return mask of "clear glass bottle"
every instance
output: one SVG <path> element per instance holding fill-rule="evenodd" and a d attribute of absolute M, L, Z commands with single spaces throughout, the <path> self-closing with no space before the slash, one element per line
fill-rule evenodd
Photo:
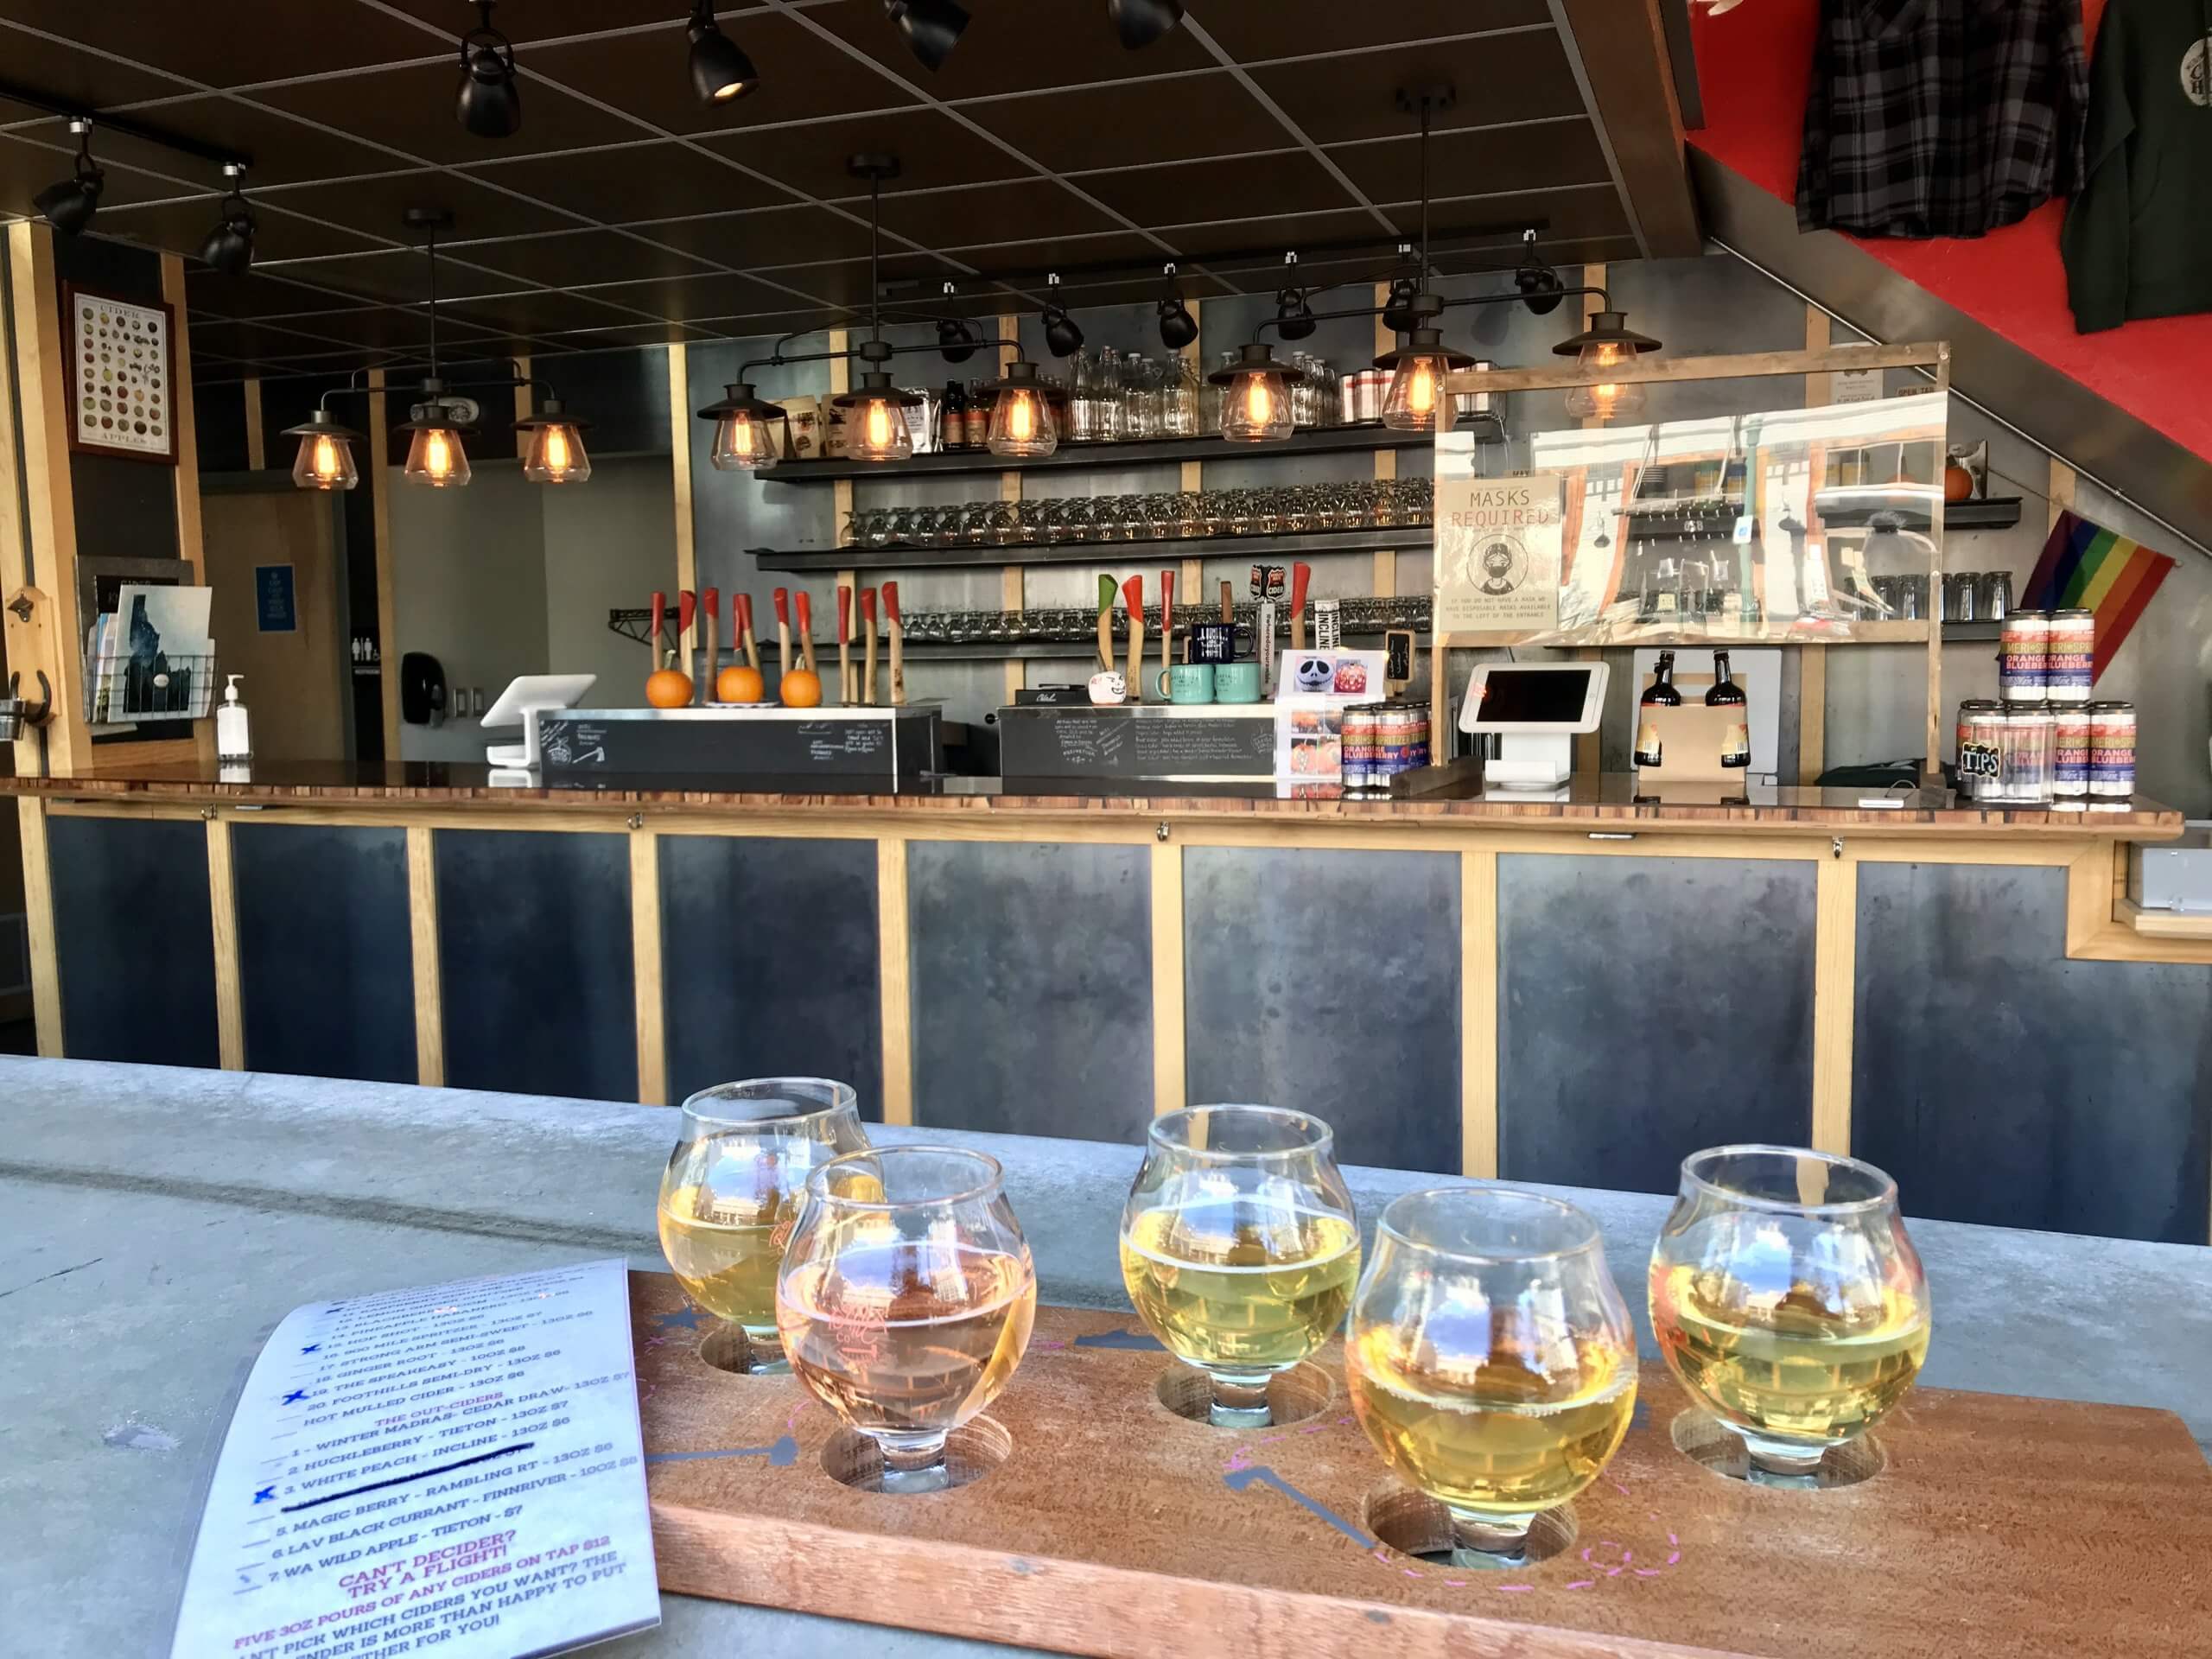
<path fill-rule="evenodd" d="M 1182 437 L 1197 436 L 1204 429 L 1201 417 L 1202 388 L 1194 357 L 1179 355 L 1169 362 L 1170 377 L 1161 392 L 1161 421 L 1163 435 Z"/>
<path fill-rule="evenodd" d="M 1114 442 L 1124 436 L 1122 392 L 1123 375 L 1121 354 L 1111 346 L 1101 347 L 1095 367 L 1094 401 L 1096 429 L 1091 435 L 1098 441 Z"/>

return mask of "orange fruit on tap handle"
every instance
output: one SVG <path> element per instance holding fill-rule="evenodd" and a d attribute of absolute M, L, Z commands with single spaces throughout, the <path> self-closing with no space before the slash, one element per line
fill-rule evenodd
<path fill-rule="evenodd" d="M 646 683 L 645 694 L 650 706 L 663 709 L 677 709 L 689 706 L 692 700 L 694 685 L 690 677 L 673 668 L 664 668 L 652 673 Z"/>
<path fill-rule="evenodd" d="M 794 669 L 784 675 L 780 683 L 781 700 L 788 707 L 810 708 L 820 706 L 822 699 L 822 685 L 818 674 L 804 669 Z"/>
<path fill-rule="evenodd" d="M 715 683 L 715 698 L 724 703 L 750 703 L 762 702 L 765 697 L 765 679 L 759 670 L 744 665 L 733 665 L 721 671 Z"/>

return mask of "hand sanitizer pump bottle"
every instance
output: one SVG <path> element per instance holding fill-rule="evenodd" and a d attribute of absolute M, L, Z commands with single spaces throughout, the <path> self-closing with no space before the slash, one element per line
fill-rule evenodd
<path fill-rule="evenodd" d="M 228 674 L 224 698 L 216 713 L 216 734 L 219 762 L 235 764 L 249 762 L 252 757 L 247 706 L 239 699 L 238 685 L 243 675 Z"/>

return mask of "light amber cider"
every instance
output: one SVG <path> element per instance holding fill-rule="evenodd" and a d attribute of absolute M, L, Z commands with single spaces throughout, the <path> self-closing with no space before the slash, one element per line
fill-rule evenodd
<path fill-rule="evenodd" d="M 694 1303 L 720 1319 L 762 1335 L 774 1328 L 776 1278 L 783 1250 L 797 1212 L 798 1194 L 770 1193 L 759 1204 L 719 1203 L 701 1185 L 686 1185 L 670 1191 L 658 1211 L 658 1230 L 663 1249 L 682 1287 Z"/>
<path fill-rule="evenodd" d="M 1356 1227 L 1344 1217 L 1306 1211 L 1255 1211 L 1225 1202 L 1147 1211 L 1137 1217 L 1122 1239 L 1121 1257 L 1125 1286 L 1145 1325 L 1179 1359 L 1231 1372 L 1263 1373 L 1286 1370 L 1318 1351 L 1344 1322 L 1358 1274 L 1360 1251 Z"/>

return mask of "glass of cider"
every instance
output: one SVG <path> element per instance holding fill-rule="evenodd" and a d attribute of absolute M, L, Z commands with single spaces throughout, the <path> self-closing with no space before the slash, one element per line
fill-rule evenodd
<path fill-rule="evenodd" d="M 893 1493 L 934 1492 L 954 1484 L 947 1462 L 949 1434 L 986 1408 L 1003 1391 L 1024 1355 L 1033 1325 L 1037 1287 L 1030 1251 L 1004 1190 L 1001 1166 L 988 1155 L 950 1147 L 912 1145 L 854 1153 L 825 1164 L 809 1179 L 809 1203 L 784 1258 L 777 1285 L 777 1317 L 791 1366 L 804 1386 L 847 1426 L 874 1440 L 883 1460 L 880 1490 Z"/>
<path fill-rule="evenodd" d="M 1143 1323 L 1175 1357 L 1203 1371 L 1210 1384 L 1209 1421 L 1218 1427 L 1252 1427 L 1269 1423 L 1268 1381 L 1317 1352 L 1342 1325 L 1357 1275 L 1361 1248 L 1352 1200 L 1334 1159 L 1332 1130 L 1318 1117 L 1259 1104 L 1194 1106 L 1161 1115 L 1148 1126 L 1145 1158 L 1125 1204 L 1119 1242 L 1124 1285 Z"/>
<path fill-rule="evenodd" d="M 1649 1309 L 1656 1336 L 1670 1368 L 1693 1397 L 1745 1443 L 1755 1473 L 1783 1478 L 1812 1476 L 1825 1453 L 1871 1429 L 1910 1388 L 1925 1358 L 1930 1332 L 1930 1297 L 1921 1263 L 1904 1230 L 1892 1179 L 1866 1162 L 1801 1148 L 1743 1144 L 1700 1151 L 1683 1161 L 1679 1194 L 1655 1247 L 1649 1267 Z"/>
<path fill-rule="evenodd" d="M 1635 1335 L 1629 1312 L 1605 1263 L 1600 1230 L 1589 1215 L 1561 1200 L 1510 1188 L 1461 1185 L 1404 1193 L 1389 1204 L 1378 1224 L 1373 1258 L 1356 1292 L 1345 1352 L 1347 1389 L 1361 1426 L 1394 1472 L 1442 1503 L 1451 1518 L 1453 1566 L 1522 1566 L 1529 1530 L 1538 1516 L 1568 1502 L 1593 1481 L 1622 1442 L 1633 1413 L 1637 1376 Z"/>
<path fill-rule="evenodd" d="M 683 1104 L 681 1134 L 664 1173 L 658 1202 L 658 1232 L 664 1254 L 683 1289 L 696 1305 L 745 1334 L 751 1372 L 787 1374 L 774 1316 L 778 1267 L 804 1205 L 808 1178 L 815 1169 L 844 1154 L 868 1147 L 853 1088 L 841 1082 L 813 1077 L 771 1077 L 723 1084 L 695 1094 Z"/>

